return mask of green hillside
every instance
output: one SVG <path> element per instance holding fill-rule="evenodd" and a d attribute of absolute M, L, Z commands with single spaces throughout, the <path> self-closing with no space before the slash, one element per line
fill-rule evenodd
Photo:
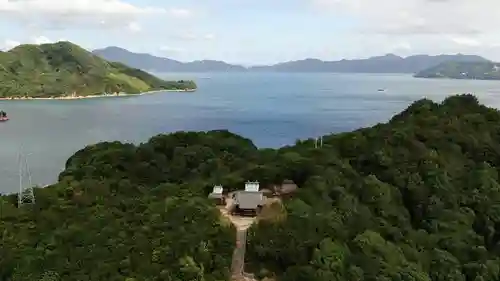
<path fill-rule="evenodd" d="M 423 78 L 439 78 L 462 79 L 494 80 L 500 80 L 500 64 L 492 62 L 446 62 L 422 71 L 414 75 L 414 77 Z"/>
<path fill-rule="evenodd" d="M 279 220 L 261 220 L 249 230 L 245 256 L 246 270 L 281 281 L 500 281 L 500 111 L 480 105 L 473 95 L 451 96 L 439 103 L 424 99 L 417 101 L 386 123 L 346 133 L 324 136 L 324 146 L 315 149 L 313 138 L 279 149 L 257 149 L 251 141 L 226 131 L 182 132 L 156 136 L 139 145 L 107 142 L 87 146 L 69 158 L 57 184 L 35 191 L 36 204 L 16 208 L 16 196 L 0 196 L 0 280 L 17 281 L 47 280 L 82 281 L 186 280 L 209 281 L 229 280 L 231 255 L 236 231 L 219 219 L 213 202 L 207 201 L 207 195 L 213 184 L 221 184 L 230 190 L 242 188 L 246 180 L 258 180 L 263 188 L 290 179 L 299 185 L 299 191 L 283 202 L 286 211 Z"/>
<path fill-rule="evenodd" d="M 23 96 L 36 97 L 55 97 L 75 94 L 81 96 L 108 93 L 122 92 L 131 94 L 135 94 L 147 91 L 164 89 L 168 90 L 193 89 L 197 88 L 193 81 L 164 81 L 138 69 L 129 68 L 123 64 L 108 62 L 76 45 L 69 42 L 58 42 L 53 44 L 31 45 L 21 45 L 6 52 L 0 52 L 0 97 L 19 97 Z"/>

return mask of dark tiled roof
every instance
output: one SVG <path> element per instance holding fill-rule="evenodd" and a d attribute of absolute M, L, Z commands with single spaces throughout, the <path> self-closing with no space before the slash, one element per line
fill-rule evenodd
<path fill-rule="evenodd" d="M 258 192 L 238 191 L 240 192 L 235 193 L 236 204 L 238 204 L 240 209 L 255 209 L 259 206 L 263 204 L 263 196 L 262 192 Z"/>

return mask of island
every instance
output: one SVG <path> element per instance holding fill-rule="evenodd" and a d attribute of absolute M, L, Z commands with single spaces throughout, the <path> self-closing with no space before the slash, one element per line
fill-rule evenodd
<path fill-rule="evenodd" d="M 142 70 L 129 67 L 119 62 L 109 62 L 70 42 L 62 41 L 57 43 L 40 45 L 28 44 L 18 46 L 6 52 L 0 52 L 0 99 L 63 99 L 134 95 L 155 91 L 195 91 L 197 87 L 194 81 L 187 80 L 175 81 L 164 81 Z"/>
<path fill-rule="evenodd" d="M 482 80 L 500 80 L 500 63 L 490 62 L 491 61 L 475 62 L 456 62 L 448 61 L 450 62 L 445 62 L 433 67 L 426 69 L 415 74 L 414 77 L 419 78 L 438 78 Z"/>
<path fill-rule="evenodd" d="M 179 132 L 158 135 L 141 144 L 104 142 L 87 146 L 69 158 L 56 184 L 43 188 L 33 188 L 35 199 L 18 206 L 16 194 L 0 196 L 0 280 L 24 281 L 39 280 L 79 281 L 84 280 L 141 281 L 145 280 L 200 281 L 249 280 L 308 281 L 385 281 L 389 280 L 414 281 L 464 281 L 499 280 L 500 276 L 500 111 L 481 105 L 473 95 L 449 96 L 439 103 L 426 99 L 416 101 L 386 123 L 350 132 L 323 136 L 321 145 L 315 145 L 315 139 L 306 139 L 278 149 L 259 149 L 250 140 L 227 131 Z M 247 181 L 258 181 L 261 188 L 270 190 L 285 181 L 294 181 L 298 189 L 287 197 L 275 197 L 271 191 L 265 196 L 274 202 L 275 208 L 262 209 L 245 233 L 234 226 L 209 195 L 221 186 L 227 192 L 241 189 Z M 245 279 L 234 278 L 234 272 L 243 270 Z"/>

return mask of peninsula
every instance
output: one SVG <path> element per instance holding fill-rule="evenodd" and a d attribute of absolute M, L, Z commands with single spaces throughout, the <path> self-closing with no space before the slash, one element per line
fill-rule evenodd
<path fill-rule="evenodd" d="M 439 103 L 426 99 L 418 100 L 386 123 L 350 132 L 324 136 L 321 147 L 315 147 L 314 139 L 303 140 L 279 149 L 258 149 L 250 140 L 226 131 L 180 132 L 155 136 L 141 144 L 106 142 L 88 146 L 70 157 L 56 184 L 34 190 L 35 201 L 27 201 L 19 207 L 16 195 L 0 196 L 0 280 L 60 280 L 69 281 L 98 280 L 143 281 L 147 280 L 198 281 L 253 280 L 232 278 L 232 268 L 251 273 L 259 280 L 296 281 L 388 281 L 459 281 L 500 280 L 500 156 L 499 111 L 482 105 L 471 95 L 450 96 Z M 257 181 L 268 191 L 289 179 L 299 187 L 296 192 L 280 199 L 269 193 L 275 207 L 264 205 L 255 222 L 244 232 L 238 232 L 208 196 L 214 185 L 222 185 L 227 192 L 240 189 L 248 180 Z"/>
<path fill-rule="evenodd" d="M 193 91 L 197 88 L 195 82 L 186 80 L 176 81 L 164 81 L 142 70 L 131 68 L 124 64 L 117 62 L 110 62 L 103 59 L 70 42 L 63 41 L 55 43 L 38 45 L 28 44 L 18 46 L 6 52 L 0 52 L 0 99 L 67 99 L 112 96 L 134 95 L 154 91 Z"/>
<path fill-rule="evenodd" d="M 491 61 L 477 62 L 456 62 L 448 61 L 450 62 L 445 62 L 433 67 L 426 69 L 415 74 L 414 77 L 421 78 L 439 78 L 481 80 L 500 80 L 500 63 L 490 62 Z"/>

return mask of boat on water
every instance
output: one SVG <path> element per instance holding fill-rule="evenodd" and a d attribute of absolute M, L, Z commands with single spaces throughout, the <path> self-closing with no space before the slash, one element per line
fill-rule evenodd
<path fill-rule="evenodd" d="M 9 119 L 6 112 L 4 111 L 0 111 L 0 122 L 4 122 L 9 120 Z"/>

